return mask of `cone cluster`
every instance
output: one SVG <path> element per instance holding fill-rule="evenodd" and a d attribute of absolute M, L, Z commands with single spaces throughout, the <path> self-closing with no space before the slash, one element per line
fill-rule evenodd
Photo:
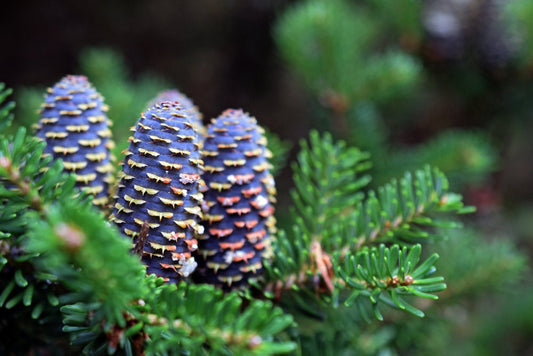
<path fill-rule="evenodd" d="M 110 219 L 132 242 L 132 250 L 140 254 L 149 274 L 155 274 L 168 282 L 177 283 L 195 272 L 196 279 L 202 282 L 214 284 L 227 290 L 246 286 L 249 282 L 258 278 L 263 268 L 263 263 L 271 256 L 270 237 L 275 228 L 274 210 L 275 194 L 274 180 L 270 173 L 264 131 L 253 117 L 241 110 L 227 109 L 205 129 L 202 123 L 202 115 L 192 101 L 177 90 L 166 90 L 157 96 L 132 129 L 133 133 L 126 149 Z M 74 173 L 79 187 L 93 195 L 95 205 L 107 206 L 112 170 L 110 150 L 113 144 L 106 114 L 107 108 L 101 96 L 83 76 L 67 76 L 49 90 L 41 110 L 41 118 L 37 126 L 37 136 L 46 142 L 45 154 L 62 159 L 66 170 Z"/>
<path fill-rule="evenodd" d="M 214 284 L 226 289 L 242 287 L 258 277 L 263 268 L 263 260 L 270 254 L 270 242 L 269 233 L 274 229 L 275 223 L 273 206 L 275 191 L 274 181 L 269 172 L 268 153 L 263 129 L 257 125 L 256 119 L 241 110 L 227 109 L 208 126 L 203 150 L 205 191 L 205 199 L 202 207 L 205 231 L 199 242 L 199 259 L 198 278 L 203 282 Z"/>
<path fill-rule="evenodd" d="M 142 229 L 147 231 L 146 240 L 140 242 L 143 262 L 147 267 L 147 274 L 153 273 L 169 282 L 178 282 L 192 273 L 197 265 L 193 254 L 198 247 L 197 237 L 204 232 L 203 226 L 199 224 L 203 196 L 199 189 L 201 182 L 202 162 L 199 151 L 200 145 L 197 130 L 189 111 L 175 101 L 155 104 L 142 114 L 129 140 L 130 144 L 126 151 L 123 169 L 120 175 L 120 182 L 111 219 L 123 233 L 131 238 L 134 246 L 138 243 Z"/>
<path fill-rule="evenodd" d="M 62 158 L 65 171 L 74 173 L 76 177 L 76 186 L 94 196 L 93 203 L 99 206 L 105 206 L 108 201 L 108 190 L 112 177 L 113 165 L 112 167 L 110 150 L 113 146 L 109 127 L 110 123 L 106 115 L 108 108 L 103 102 L 102 96 L 94 89 L 85 76 L 68 75 L 47 91 L 45 102 L 41 105 L 40 114 L 40 120 L 37 126 L 36 136 L 46 142 L 44 155 L 52 155 L 54 159 Z"/>

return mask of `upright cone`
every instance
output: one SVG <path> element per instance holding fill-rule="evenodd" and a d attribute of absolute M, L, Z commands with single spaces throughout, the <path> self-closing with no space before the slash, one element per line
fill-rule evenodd
<path fill-rule="evenodd" d="M 203 226 L 199 224 L 203 195 L 199 191 L 202 163 L 199 150 L 199 138 L 188 111 L 182 108 L 178 102 L 163 102 L 153 106 L 142 114 L 129 140 L 130 144 L 127 150 L 113 211 L 110 220 L 117 224 L 123 233 L 132 238 L 133 246 L 138 248 L 142 256 L 142 261 L 147 267 L 147 274 L 155 274 L 172 283 L 178 282 L 193 272 L 197 264 L 192 254 L 197 248 L 197 236 L 204 232 Z"/>
<path fill-rule="evenodd" d="M 274 180 L 270 174 L 264 130 L 257 125 L 256 119 L 241 110 L 227 109 L 208 126 L 203 150 L 205 191 L 205 201 L 203 205 L 204 221 L 206 232 L 199 243 L 199 260 L 198 279 L 207 283 L 218 285 L 225 289 L 239 288 L 245 286 L 252 280 L 258 278 L 263 268 L 263 263 L 270 253 L 270 241 L 269 232 L 274 229 L 273 205 L 275 192 Z"/>
<path fill-rule="evenodd" d="M 103 102 L 102 96 L 94 89 L 85 76 L 75 75 L 69 75 L 50 88 L 41 107 L 40 113 L 41 118 L 37 126 L 36 136 L 46 142 L 44 153 L 63 160 L 64 169 L 76 175 L 76 185 L 94 196 L 93 203 L 99 206 L 105 206 L 108 201 L 108 189 L 111 181 L 113 168 L 111 161 L 110 149 L 114 146 L 111 140 L 111 132 L 108 126 L 110 122 L 106 115 L 107 107 Z"/>

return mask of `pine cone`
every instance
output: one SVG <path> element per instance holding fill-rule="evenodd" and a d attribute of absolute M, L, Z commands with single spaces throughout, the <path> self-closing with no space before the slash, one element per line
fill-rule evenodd
<path fill-rule="evenodd" d="M 228 109 L 209 124 L 203 150 L 205 191 L 205 201 L 203 205 L 204 221 L 207 231 L 199 243 L 199 260 L 198 279 L 203 282 L 218 285 L 226 289 L 245 287 L 251 279 L 257 279 L 263 268 L 264 259 L 271 254 L 269 233 L 274 229 L 273 205 L 275 192 L 274 179 L 269 173 L 269 164 L 266 158 L 268 152 L 263 129 L 257 125 L 256 119 L 240 110 Z"/>
<path fill-rule="evenodd" d="M 110 122 L 105 114 L 108 108 L 103 102 L 102 96 L 94 89 L 85 76 L 68 75 L 49 89 L 40 111 L 41 117 L 37 127 L 36 136 L 46 142 L 44 153 L 63 160 L 64 169 L 76 174 L 76 185 L 94 196 L 93 203 L 99 206 L 105 206 L 108 201 L 108 189 L 112 179 L 113 166 L 110 151 L 114 146 L 108 126 Z"/>
<path fill-rule="evenodd" d="M 176 102 L 163 102 L 153 106 L 141 115 L 130 141 L 122 171 L 120 175 L 121 180 L 118 189 L 118 195 L 111 218 L 124 234 L 130 237 L 142 253 L 142 261 L 147 267 L 147 274 L 153 273 L 169 282 L 178 282 L 193 272 L 197 264 L 192 254 L 197 248 L 197 235 L 202 234 L 204 229 L 198 222 L 201 216 L 201 204 L 204 196 L 198 190 L 202 165 L 199 150 L 198 135 L 187 111 Z"/>
<path fill-rule="evenodd" d="M 199 108 L 195 105 L 191 99 L 179 91 L 175 89 L 170 89 L 161 92 L 149 103 L 149 107 L 152 107 L 153 105 L 158 104 L 165 101 L 176 102 L 180 103 L 183 109 L 185 109 L 189 111 L 191 122 L 195 125 L 197 130 L 200 134 L 202 139 L 206 132 L 205 127 L 202 122 L 203 116 L 199 110 Z"/>

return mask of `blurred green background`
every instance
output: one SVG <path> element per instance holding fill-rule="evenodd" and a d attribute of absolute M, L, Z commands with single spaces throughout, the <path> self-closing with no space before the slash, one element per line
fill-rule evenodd
<path fill-rule="evenodd" d="M 0 15 L 0 80 L 16 90 L 17 110 L 15 123 L 28 126 L 35 122 L 44 90 L 67 74 L 84 74 L 105 97 L 117 144 L 117 155 L 125 146 L 129 130 L 149 101 L 162 89 L 178 88 L 195 101 L 207 121 L 229 107 L 246 109 L 272 132 L 273 151 L 293 159 L 297 141 L 315 127 L 372 153 L 374 186 L 427 163 L 441 167 L 469 204 L 476 205 L 479 211 L 467 219 L 470 228 L 431 248 L 440 254 L 439 270 L 447 279 L 448 289 L 422 320 L 394 316 L 383 323 L 354 324 L 353 330 L 338 334 L 336 329 L 319 333 L 323 339 L 334 338 L 347 354 L 356 349 L 361 354 L 467 354 L 490 355 L 533 354 L 533 287 L 529 271 L 533 249 L 533 0 L 334 0 L 134 1 L 102 2 L 56 1 L 14 1 L 2 4 Z M 283 224 L 291 173 L 288 164 L 279 172 L 278 185 L 280 193 L 279 220 Z M 308 353 L 342 354 L 325 348 L 311 325 Z M 342 329 L 349 315 L 335 315 Z"/>

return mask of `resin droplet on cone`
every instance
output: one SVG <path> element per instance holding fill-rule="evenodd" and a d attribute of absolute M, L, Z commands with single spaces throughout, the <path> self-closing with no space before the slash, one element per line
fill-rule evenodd
<path fill-rule="evenodd" d="M 40 111 L 40 120 L 37 126 L 36 136 L 46 142 L 44 153 L 63 160 L 64 169 L 76 175 L 76 185 L 94 196 L 93 203 L 100 206 L 106 205 L 108 201 L 108 188 L 112 178 L 113 167 L 110 151 L 114 145 L 111 139 L 111 132 L 108 126 L 110 123 L 106 114 L 108 108 L 103 102 L 103 98 L 89 82 L 85 76 L 69 75 L 49 89 Z"/>
<path fill-rule="evenodd" d="M 111 219 L 125 235 L 131 237 L 135 246 L 144 224 L 147 229 L 146 242 L 141 246 L 143 263 L 147 266 L 147 274 L 155 274 L 170 282 L 178 282 L 192 273 L 197 264 L 192 254 L 198 247 L 197 236 L 203 233 L 203 226 L 199 224 L 203 196 L 199 189 L 202 166 L 199 150 L 199 137 L 187 111 L 176 102 L 163 102 L 153 106 L 142 114 L 129 140 L 130 144 L 126 152 L 115 204 Z"/>
<path fill-rule="evenodd" d="M 229 110 L 224 112 L 208 126 L 203 150 L 205 191 L 205 201 L 203 205 L 204 221 L 206 232 L 199 244 L 199 260 L 198 279 L 204 282 L 221 286 L 225 289 L 238 288 L 247 285 L 250 280 L 258 278 L 263 268 L 264 259 L 270 256 L 270 233 L 274 228 L 273 205 L 275 190 L 274 181 L 269 172 L 269 164 L 266 157 L 268 152 L 263 129 L 257 125 L 256 119 L 241 110 Z"/>

